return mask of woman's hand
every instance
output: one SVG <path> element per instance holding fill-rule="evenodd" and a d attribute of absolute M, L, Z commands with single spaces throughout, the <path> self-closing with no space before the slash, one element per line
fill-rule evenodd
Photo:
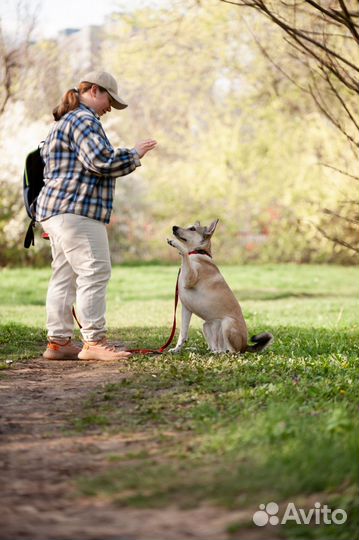
<path fill-rule="evenodd" d="M 141 141 L 137 143 L 136 142 L 135 149 L 141 159 L 145 154 L 153 149 L 157 145 L 157 141 L 152 139 L 146 139 L 148 140 Z"/>

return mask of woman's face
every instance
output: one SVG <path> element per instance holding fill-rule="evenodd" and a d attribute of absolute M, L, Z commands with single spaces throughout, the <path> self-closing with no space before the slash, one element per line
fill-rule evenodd
<path fill-rule="evenodd" d="M 106 114 L 106 112 L 111 112 L 111 97 L 107 91 L 101 91 L 98 86 L 94 85 L 90 90 L 93 101 L 93 108 L 99 116 Z"/>

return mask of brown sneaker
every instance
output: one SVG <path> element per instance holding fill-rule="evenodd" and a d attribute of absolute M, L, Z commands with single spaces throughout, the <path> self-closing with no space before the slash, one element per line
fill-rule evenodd
<path fill-rule="evenodd" d="M 78 356 L 79 359 L 84 360 L 92 360 L 111 361 L 122 360 L 127 358 L 132 355 L 130 352 L 118 350 L 115 346 L 111 345 L 107 342 L 105 337 L 101 340 L 96 342 L 85 342 L 81 351 Z"/>
<path fill-rule="evenodd" d="M 50 360 L 78 360 L 78 355 L 82 349 L 72 343 L 70 337 L 68 340 L 62 343 L 61 342 L 53 341 L 49 342 L 47 348 L 43 354 L 43 358 Z"/>

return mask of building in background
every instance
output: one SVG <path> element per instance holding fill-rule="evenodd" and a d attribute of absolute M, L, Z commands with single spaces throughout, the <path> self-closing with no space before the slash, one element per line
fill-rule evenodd
<path fill-rule="evenodd" d="M 75 73 L 84 73 L 95 69 L 101 56 L 101 44 L 104 31 L 104 27 L 97 25 L 91 25 L 81 28 L 66 28 L 58 33 L 57 43 L 64 53 L 69 63 L 68 68 Z"/>

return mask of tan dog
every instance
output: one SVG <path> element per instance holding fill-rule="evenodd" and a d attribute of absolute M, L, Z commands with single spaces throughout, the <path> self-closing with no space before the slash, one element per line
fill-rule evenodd
<path fill-rule="evenodd" d="M 168 244 L 177 249 L 183 258 L 179 280 L 179 296 L 182 306 L 182 319 L 181 330 L 177 344 L 170 352 L 177 353 L 181 351 L 187 340 L 191 317 L 193 313 L 204 320 L 203 332 L 210 349 L 214 353 L 260 352 L 267 348 L 273 340 L 273 336 L 269 333 L 260 334 L 251 338 L 255 345 L 247 346 L 248 338 L 247 329 L 240 305 L 212 259 L 211 250 L 211 238 L 216 228 L 218 219 L 206 227 L 197 222 L 192 227 L 184 228 L 173 226 L 174 239 L 167 239 Z"/>

